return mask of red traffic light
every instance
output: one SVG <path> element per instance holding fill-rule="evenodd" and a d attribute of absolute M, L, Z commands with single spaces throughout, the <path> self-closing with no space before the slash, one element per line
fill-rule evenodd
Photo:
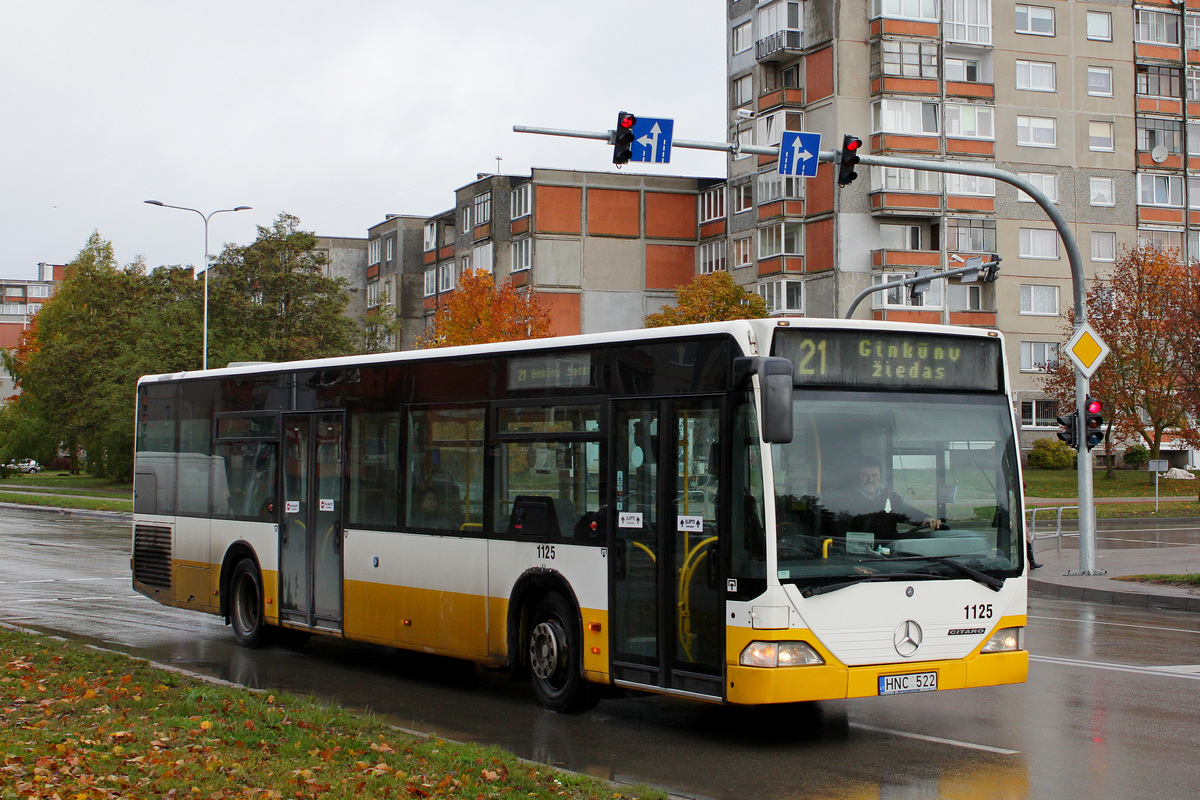
<path fill-rule="evenodd" d="M 635 126 L 637 121 L 636 117 L 632 114 L 625 112 L 620 112 L 618 120 L 618 127 L 629 129 Z"/>
<path fill-rule="evenodd" d="M 1089 399 L 1086 408 L 1086 412 L 1090 414 L 1100 414 L 1103 410 L 1103 404 L 1100 400 L 1094 399 Z"/>
<path fill-rule="evenodd" d="M 860 148 L 862 144 L 861 140 L 855 137 L 847 136 L 845 139 L 843 149 L 850 152 L 853 152 Z"/>

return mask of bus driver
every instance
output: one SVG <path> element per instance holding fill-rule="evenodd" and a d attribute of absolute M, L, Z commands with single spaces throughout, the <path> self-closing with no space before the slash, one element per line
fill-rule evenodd
<path fill-rule="evenodd" d="M 924 524 L 935 531 L 943 526 L 941 521 L 907 503 L 902 496 L 883 485 L 881 462 L 875 457 L 865 457 L 859 461 L 858 484 L 855 490 L 837 498 L 834 510 L 839 512 L 839 517 L 846 520 L 848 530 L 870 531 L 883 540 L 897 538 L 896 525 L 902 522 L 917 526 Z"/>

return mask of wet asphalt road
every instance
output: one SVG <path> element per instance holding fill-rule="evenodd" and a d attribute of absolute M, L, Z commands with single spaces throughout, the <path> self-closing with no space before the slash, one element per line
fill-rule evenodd
<path fill-rule="evenodd" d="M 5 509 L 0 527 L 0 619 L 258 688 L 318 694 L 350 707 L 367 709 L 395 724 L 461 740 L 493 743 L 527 758 L 618 781 L 648 783 L 688 797 L 737 798 L 1066 798 L 1194 797 L 1200 787 L 1200 615 L 1031 598 L 1028 640 L 1033 656 L 1028 684 L 994 689 L 833 702 L 776 710 L 727 708 L 663 697 L 636 696 L 607 700 L 583 716 L 558 716 L 537 708 L 527 685 L 456 662 L 327 639 L 315 639 L 302 649 L 242 650 L 219 618 L 161 607 L 129 589 L 128 523 Z M 1115 539 L 1197 540 L 1195 526 L 1162 526 L 1106 533 Z"/>

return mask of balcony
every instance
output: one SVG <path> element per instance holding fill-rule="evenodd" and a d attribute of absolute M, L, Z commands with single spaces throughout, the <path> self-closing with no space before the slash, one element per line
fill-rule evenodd
<path fill-rule="evenodd" d="M 758 62 L 766 63 L 782 61 L 800 54 L 803 49 L 803 31 L 789 29 L 776 32 L 756 42 L 756 58 Z"/>

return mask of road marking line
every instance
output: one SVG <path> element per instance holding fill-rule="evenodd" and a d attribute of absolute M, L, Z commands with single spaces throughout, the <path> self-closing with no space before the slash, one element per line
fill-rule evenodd
<path fill-rule="evenodd" d="M 1017 755 L 1020 751 L 994 747 L 980 744 L 931 736 L 927 735 L 867 725 L 862 723 L 850 723 L 850 727 L 872 732 L 880 733 L 929 742 L 948 745 L 981 751 L 1005 755 Z"/>
<path fill-rule="evenodd" d="M 1173 628 L 1159 626 L 1090 620 L 1063 618 L 1029 615 L 1028 619 L 1034 619 L 1092 625 L 1101 625 L 1170 632 L 1176 632 L 1192 634 L 1200 634 L 1200 630 Z"/>
<path fill-rule="evenodd" d="M 1200 674 L 1200 665 L 1179 665 L 1175 666 L 1153 667 L 1149 669 L 1159 671 L 1183 674 Z"/>
<path fill-rule="evenodd" d="M 1182 672 L 1175 672 L 1173 667 L 1148 667 L 1088 661 L 1076 659 L 1031 655 L 1029 660 L 1040 662 L 1059 665 L 1073 666 L 1146 675 L 1163 676 L 1194 680 L 1200 680 L 1200 673 Z"/>
<path fill-rule="evenodd" d="M 53 583 L 55 579 L 41 579 L 39 580 L 24 580 L 16 582 L 19 584 L 30 584 Z"/>

